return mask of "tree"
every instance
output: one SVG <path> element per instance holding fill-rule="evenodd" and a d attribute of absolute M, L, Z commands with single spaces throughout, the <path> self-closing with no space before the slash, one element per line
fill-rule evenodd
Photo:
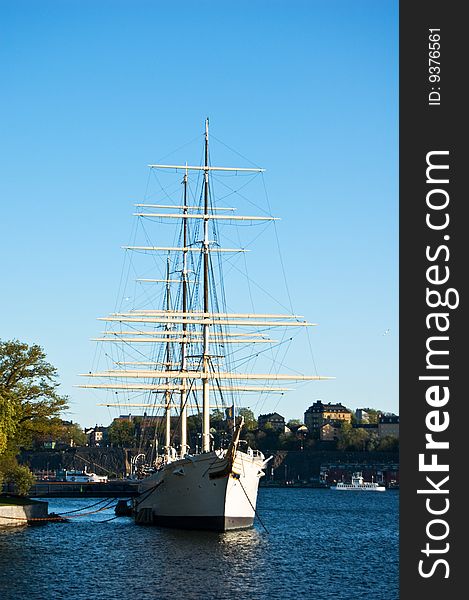
<path fill-rule="evenodd" d="M 348 423 L 343 423 L 340 430 L 337 447 L 343 450 L 351 450 L 364 451 L 367 447 L 369 436 L 368 432 L 362 428 L 354 428 Z"/>
<path fill-rule="evenodd" d="M 278 437 L 278 444 L 281 449 L 286 450 L 298 450 L 301 445 L 300 441 L 298 437 L 291 433 L 281 433 Z"/>
<path fill-rule="evenodd" d="M 0 456 L 6 451 L 8 444 L 8 440 L 12 438 L 16 429 L 14 405 L 5 398 L 0 390 Z"/>
<path fill-rule="evenodd" d="M 129 448 L 136 446 L 135 426 L 134 422 L 124 419 L 115 419 L 108 429 L 108 439 L 111 444 L 118 447 Z"/>
<path fill-rule="evenodd" d="M 43 349 L 37 345 L 29 346 L 16 340 L 0 341 L 0 478 L 15 484 L 17 493 L 26 495 L 34 479 L 32 474 L 27 467 L 17 465 L 16 456 L 21 448 L 31 444 L 34 436 L 52 428 L 61 411 L 67 408 L 67 398 L 58 394 L 57 371 L 47 360 Z"/>
<path fill-rule="evenodd" d="M 13 483 L 16 493 L 21 496 L 26 496 L 35 481 L 35 477 L 28 467 L 21 465 L 15 464 L 6 470 L 4 478 L 7 483 Z"/>
<path fill-rule="evenodd" d="M 0 453 L 7 452 L 15 456 L 20 447 L 30 443 L 34 432 L 44 430 L 59 413 L 68 408 L 66 397 L 58 394 L 57 371 L 51 364 L 46 361 L 46 356 L 42 348 L 37 345 L 29 346 L 16 340 L 0 341 Z"/>
<path fill-rule="evenodd" d="M 41 428 L 38 426 L 32 434 L 32 445 L 36 447 L 42 447 L 45 442 L 53 441 L 57 443 L 73 446 L 85 446 L 87 443 L 87 437 L 80 425 L 69 421 L 65 421 L 60 418 L 54 417 L 43 423 Z"/>
<path fill-rule="evenodd" d="M 245 430 L 250 431 L 257 429 L 257 420 L 255 419 L 253 411 L 248 408 L 240 408 L 238 414 L 244 417 L 244 426 Z"/>
<path fill-rule="evenodd" d="M 74 446 L 85 446 L 87 443 L 87 437 L 80 425 L 72 422 L 68 423 L 66 422 L 62 422 L 62 431 L 58 441 L 65 443 L 68 443 Z"/>
<path fill-rule="evenodd" d="M 214 409 L 211 414 L 210 421 L 213 428 L 217 431 L 226 431 L 226 423 L 225 416 L 224 412 L 218 409 Z"/>
<path fill-rule="evenodd" d="M 399 439 L 393 436 L 384 436 L 379 442 L 378 449 L 379 451 L 392 452 L 397 452 L 399 449 Z"/>

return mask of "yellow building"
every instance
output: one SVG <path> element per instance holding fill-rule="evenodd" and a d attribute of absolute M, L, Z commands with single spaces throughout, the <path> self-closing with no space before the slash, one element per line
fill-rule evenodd
<path fill-rule="evenodd" d="M 329 403 L 324 405 L 321 401 L 317 401 L 307 409 L 304 415 L 304 421 L 310 432 L 319 432 L 320 428 L 326 423 L 331 423 L 342 422 L 351 423 L 352 417 L 351 411 L 340 403 L 335 404 Z"/>

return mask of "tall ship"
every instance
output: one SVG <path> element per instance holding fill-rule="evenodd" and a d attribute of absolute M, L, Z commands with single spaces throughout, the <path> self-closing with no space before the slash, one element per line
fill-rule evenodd
<path fill-rule="evenodd" d="M 248 395 L 263 402 L 289 390 L 284 385 L 331 378 L 313 374 L 303 374 L 294 369 L 280 372 L 293 331 L 305 330 L 314 325 L 292 311 L 258 312 L 252 310 L 251 291 L 257 283 L 255 278 L 247 278 L 229 288 L 226 280 L 240 271 L 231 258 L 248 252 L 246 247 L 233 247 L 234 234 L 223 238 L 221 230 L 226 226 L 269 224 L 277 219 L 269 214 L 239 215 L 233 207 L 225 205 L 226 198 L 245 199 L 244 192 L 236 191 L 219 177 L 257 177 L 265 170 L 258 167 L 212 166 L 209 149 L 209 124 L 207 118 L 203 138 L 203 154 L 199 164 L 150 164 L 150 173 L 157 181 L 156 201 L 137 203 L 135 217 L 144 225 L 145 244 L 124 247 L 132 256 L 136 253 L 147 259 L 145 277 L 136 277 L 135 282 L 149 289 L 133 300 L 133 305 L 101 318 L 107 328 L 98 341 L 107 347 L 102 351 L 108 368 L 87 373 L 88 383 L 79 386 L 111 395 L 103 405 L 129 411 L 135 408 L 145 411 L 146 417 L 157 415 L 161 436 L 155 435 L 151 456 L 144 468 L 133 510 L 135 522 L 181 528 L 223 531 L 251 527 L 255 518 L 259 481 L 264 475 L 268 459 L 244 439 L 243 399 Z M 210 423 L 224 416 L 228 434 L 220 438 Z M 148 224 L 166 244 L 152 245 Z M 161 185 L 161 175 L 176 177 L 176 186 Z M 266 356 L 270 357 L 270 367 L 258 373 L 256 367 Z M 229 293 L 245 306 L 233 308 Z M 272 339 L 272 331 L 282 332 L 278 339 Z"/>

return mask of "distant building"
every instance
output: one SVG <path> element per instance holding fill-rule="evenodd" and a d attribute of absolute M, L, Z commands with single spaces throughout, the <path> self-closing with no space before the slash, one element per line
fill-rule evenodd
<path fill-rule="evenodd" d="M 380 439 L 387 436 L 391 436 L 399 439 L 399 416 L 392 414 L 380 414 L 378 421 L 378 432 Z"/>
<path fill-rule="evenodd" d="M 335 424 L 332 422 L 326 422 L 320 426 L 319 431 L 319 439 L 322 441 L 337 441 L 339 436 L 340 428 L 340 423 Z"/>
<path fill-rule="evenodd" d="M 268 424 L 272 429 L 277 432 L 284 433 L 286 430 L 285 418 L 277 413 L 271 413 L 263 415 L 259 415 L 258 420 L 258 425 L 259 429 L 265 429 Z"/>
<path fill-rule="evenodd" d="M 88 439 L 88 446 L 93 447 L 107 446 L 108 442 L 107 433 L 107 427 L 100 426 L 96 425 L 94 428 L 85 429 L 85 433 Z"/>
<path fill-rule="evenodd" d="M 308 433 L 308 429 L 305 424 L 299 423 L 293 423 L 295 424 L 291 424 L 287 425 L 287 427 L 290 431 L 291 432 L 300 435 L 305 435 Z"/>
<path fill-rule="evenodd" d="M 356 419 L 358 423 L 369 423 L 369 415 L 367 409 L 363 408 L 357 408 L 355 412 Z"/>
<path fill-rule="evenodd" d="M 144 426 L 157 425 L 165 421 L 165 416 L 159 415 L 149 415 L 148 416 L 146 412 L 142 415 L 135 415 L 129 414 L 125 415 L 121 415 L 113 420 L 113 422 L 126 421 L 130 423 L 135 422 L 144 424 Z"/>
<path fill-rule="evenodd" d="M 324 405 L 321 401 L 317 401 L 307 409 L 304 415 L 304 420 L 307 427 L 310 432 L 320 433 L 320 427 L 326 423 L 334 425 L 338 423 L 351 423 L 352 417 L 351 411 L 340 403 L 335 404 L 329 403 Z"/>

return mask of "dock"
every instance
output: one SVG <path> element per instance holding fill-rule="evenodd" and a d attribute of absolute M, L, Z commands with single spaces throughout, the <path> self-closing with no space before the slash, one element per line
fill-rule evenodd
<path fill-rule="evenodd" d="M 93 482 L 85 483 L 75 482 L 43 481 L 37 482 L 32 486 L 28 495 L 33 498 L 52 497 L 76 498 L 77 497 L 110 497 L 123 498 L 137 496 L 138 481 L 128 480 L 112 480 L 103 483 Z"/>

